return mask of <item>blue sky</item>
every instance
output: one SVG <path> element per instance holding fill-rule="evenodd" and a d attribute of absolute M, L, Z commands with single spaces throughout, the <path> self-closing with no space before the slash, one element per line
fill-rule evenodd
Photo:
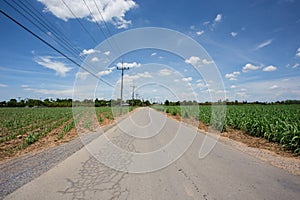
<path fill-rule="evenodd" d="M 272 101 L 290 99 L 300 99 L 300 11 L 300 1 L 295 0 L 221 1 L 214 0 L 208 1 L 172 1 L 166 0 L 162 1 L 90 0 L 81 1 L 61 0 L 27 0 L 17 4 L 12 1 L 7 1 L 31 19 L 35 20 L 21 9 L 26 6 L 31 8 L 32 12 L 51 23 L 53 29 L 59 33 L 60 37 L 72 44 L 73 50 L 77 53 L 71 54 L 52 40 L 54 33 L 51 29 L 43 33 L 4 1 L 0 2 L 1 9 L 80 64 L 84 61 L 94 63 L 100 62 L 96 55 L 100 54 L 111 63 L 105 69 L 99 68 L 94 73 L 114 86 L 107 86 L 99 82 L 93 89 L 94 97 L 109 99 L 119 96 L 120 71 L 116 70 L 116 66 L 120 66 L 121 57 L 109 61 L 111 55 L 117 54 L 121 44 L 112 43 L 109 49 L 97 49 L 98 44 L 106 40 L 109 36 L 133 29 L 147 27 L 160 27 L 177 31 L 198 42 L 209 55 L 206 60 L 209 68 L 212 61 L 218 69 L 224 85 L 224 91 L 215 91 L 209 87 L 213 83 L 196 73 L 192 66 L 196 56 L 183 59 L 169 52 L 156 49 L 144 49 L 128 53 L 122 56 L 124 64 L 132 69 L 125 71 L 124 84 L 124 98 L 131 98 L 132 85 L 136 85 L 138 97 L 155 101 L 163 101 L 167 98 L 173 100 L 192 100 L 205 101 L 210 100 L 211 93 L 223 93 L 229 100 Z M 74 83 L 87 83 L 87 74 L 65 58 L 38 40 L 2 15 L 0 15 L 0 49 L 1 53 L 0 66 L 0 101 L 12 98 L 35 98 L 39 99 L 52 98 L 66 98 L 74 96 Z M 102 16 L 98 12 L 95 1 Z M 92 11 L 93 15 L 89 12 L 88 8 Z M 82 28 L 81 23 L 88 32 Z M 87 98 L 92 97 L 86 93 Z M 31 6 L 38 11 L 32 10 Z"/>

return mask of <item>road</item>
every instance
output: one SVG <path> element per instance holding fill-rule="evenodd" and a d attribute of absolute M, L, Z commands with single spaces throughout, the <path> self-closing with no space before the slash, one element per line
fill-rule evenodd
<path fill-rule="evenodd" d="M 127 199 L 207 199 L 300 199 L 300 177 L 270 165 L 219 141 L 205 158 L 199 159 L 199 150 L 205 137 L 203 133 L 196 133 L 196 129 L 173 120 L 160 113 L 149 108 L 142 108 L 135 111 L 125 119 L 96 139 L 42 175 L 7 196 L 6 199 Z M 195 137 L 190 147 L 186 150 L 183 146 Z M 133 152 L 132 154 L 120 153 L 121 148 L 125 152 Z M 120 148 L 118 149 L 111 149 L 111 144 Z M 188 139 L 182 138 L 183 133 Z M 159 152 L 159 148 L 164 150 Z"/>

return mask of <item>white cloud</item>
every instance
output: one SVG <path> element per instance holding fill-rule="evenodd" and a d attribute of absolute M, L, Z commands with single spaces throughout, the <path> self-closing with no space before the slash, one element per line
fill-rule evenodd
<path fill-rule="evenodd" d="M 51 60 L 54 58 L 50 57 L 41 57 L 43 56 L 35 58 L 35 62 L 44 67 L 50 69 L 54 70 L 56 73 L 56 75 L 58 75 L 62 77 L 65 77 L 67 72 L 69 72 L 72 68 L 66 66 L 64 63 L 57 61 Z"/>
<path fill-rule="evenodd" d="M 235 80 L 237 80 L 237 78 L 240 74 L 240 72 L 236 71 L 228 74 L 225 74 L 225 78 L 226 78 L 232 81 Z"/>
<path fill-rule="evenodd" d="M 4 84 L 0 84 L 0 87 L 8 87 L 8 85 Z"/>
<path fill-rule="evenodd" d="M 202 60 L 203 64 L 209 65 L 207 64 L 212 64 L 214 62 L 206 59 L 204 59 Z"/>
<path fill-rule="evenodd" d="M 98 1 L 90 0 L 86 0 L 87 6 L 88 4 L 89 10 L 83 1 L 65 0 L 64 1 L 58 0 L 37 0 L 45 5 L 44 12 L 50 12 L 57 17 L 65 21 L 75 18 L 75 17 L 88 20 L 94 22 L 100 22 L 104 19 L 105 22 L 110 22 L 118 28 L 127 28 L 131 23 L 131 21 L 125 19 L 125 16 L 128 11 L 139 6 L 132 0 L 113 0 L 115 1 L 103 0 Z M 69 11 L 68 6 L 74 14 L 74 15 Z M 102 17 L 98 11 L 99 9 L 102 15 Z M 91 10 L 92 14 L 91 16 L 89 9 Z M 63 3 L 66 2 L 67 6 Z"/>
<path fill-rule="evenodd" d="M 273 85 L 269 88 L 271 89 L 275 89 L 279 87 L 277 85 Z"/>
<path fill-rule="evenodd" d="M 230 88 L 232 89 L 234 89 L 238 86 L 234 85 L 231 85 Z"/>
<path fill-rule="evenodd" d="M 292 68 L 296 68 L 299 67 L 299 63 L 295 63 L 292 67 Z"/>
<path fill-rule="evenodd" d="M 206 59 L 203 59 L 201 62 L 201 59 L 199 57 L 195 56 L 191 56 L 190 58 L 185 60 L 185 63 L 194 65 L 195 66 L 201 66 L 203 64 L 208 65 L 213 63 L 214 62 Z"/>
<path fill-rule="evenodd" d="M 268 66 L 264 68 L 263 67 L 263 71 L 268 72 L 276 71 L 277 69 L 277 67 L 272 65 Z"/>
<path fill-rule="evenodd" d="M 217 15 L 214 20 L 216 22 L 220 22 L 222 19 L 222 14 L 217 14 Z"/>
<path fill-rule="evenodd" d="M 84 49 L 80 54 L 82 57 L 82 55 L 86 55 L 93 54 L 99 52 L 98 50 L 92 49 L 87 49 L 89 50 Z"/>
<path fill-rule="evenodd" d="M 188 82 L 192 81 L 192 77 L 188 77 L 186 78 L 182 78 L 182 81 Z"/>
<path fill-rule="evenodd" d="M 159 71 L 159 75 L 162 76 L 167 76 L 172 74 L 172 71 L 168 69 L 163 69 Z"/>
<path fill-rule="evenodd" d="M 239 34 L 236 32 L 231 32 L 231 36 L 234 37 L 235 37 Z"/>
<path fill-rule="evenodd" d="M 200 31 L 198 31 L 195 33 L 199 36 L 203 34 L 204 32 L 204 30 Z"/>
<path fill-rule="evenodd" d="M 245 65 L 242 69 L 243 72 L 247 72 L 257 70 L 261 68 L 258 66 L 256 66 L 252 64 L 249 63 Z"/>
<path fill-rule="evenodd" d="M 90 60 L 93 62 L 98 62 L 100 60 L 96 57 L 94 57 Z"/>
<path fill-rule="evenodd" d="M 103 52 L 104 55 L 109 56 L 110 55 L 110 51 L 107 51 Z"/>
<path fill-rule="evenodd" d="M 84 71 L 80 72 L 78 72 L 76 73 L 76 77 L 82 80 L 86 80 L 86 77 L 90 74 L 88 72 Z"/>
<path fill-rule="evenodd" d="M 296 53 L 296 57 L 300 57 L 300 48 L 298 48 Z"/>
<path fill-rule="evenodd" d="M 138 73 L 134 75 L 131 75 L 125 74 L 124 77 L 125 78 L 129 80 L 134 80 L 142 78 L 152 78 L 152 75 L 148 72 L 144 72 L 142 73 Z"/>
<path fill-rule="evenodd" d="M 123 63 L 123 67 L 130 67 L 128 68 L 140 67 L 141 65 L 142 64 L 135 62 L 131 62 L 133 63 Z M 118 62 L 120 63 L 117 63 L 117 67 L 122 67 L 122 63 Z"/>
<path fill-rule="evenodd" d="M 207 25 L 210 24 L 210 21 L 207 21 L 203 22 L 203 25 Z"/>
<path fill-rule="evenodd" d="M 263 42 L 256 47 L 256 50 L 263 48 L 271 44 L 272 43 L 272 39 L 270 39 L 268 40 L 264 42 Z"/>
<path fill-rule="evenodd" d="M 150 55 L 153 56 L 158 55 L 156 54 L 158 53 L 154 52 Z"/>
<path fill-rule="evenodd" d="M 111 67 L 113 68 L 109 68 L 105 70 L 101 71 L 96 74 L 99 76 L 103 76 L 111 74 L 115 68 L 116 67 Z"/>
<path fill-rule="evenodd" d="M 199 57 L 195 56 L 191 56 L 190 58 L 185 60 L 185 64 L 186 63 L 194 65 L 199 65 L 199 64 L 201 60 Z"/>
<path fill-rule="evenodd" d="M 28 85 L 23 85 L 25 84 L 21 85 L 22 88 L 26 88 L 30 86 Z"/>
<path fill-rule="evenodd" d="M 69 89 L 61 90 L 45 89 L 29 88 L 28 86 L 27 88 L 22 88 L 26 91 L 29 91 L 42 94 L 47 95 L 52 95 L 61 96 L 59 97 L 64 96 L 72 96 L 73 94 L 73 88 Z"/>

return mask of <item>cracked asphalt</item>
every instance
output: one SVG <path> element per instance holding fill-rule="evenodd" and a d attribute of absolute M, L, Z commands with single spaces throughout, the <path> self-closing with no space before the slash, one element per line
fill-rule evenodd
<path fill-rule="evenodd" d="M 223 143 L 218 142 L 208 156 L 201 159 L 198 158 L 200 148 L 205 136 L 201 133 L 196 133 L 196 129 L 180 123 L 165 116 L 149 108 L 142 108 L 137 110 L 102 135 L 98 137 L 48 171 L 8 195 L 4 199 L 133 199 L 216 199 L 299 199 L 300 193 L 300 177 L 270 165 L 234 148 Z M 196 137 L 190 147 L 183 152 L 180 146 L 181 142 L 185 143 L 184 138 L 179 138 L 180 143 L 175 141 L 178 133 L 190 138 Z M 156 152 L 160 149 L 163 149 L 159 157 L 152 157 L 147 154 L 151 152 Z M 168 163 L 158 167 L 166 159 L 171 159 Z M 113 146 L 119 147 L 115 149 L 109 149 Z M 137 157 L 143 154 L 143 158 Z M 164 149 L 167 145 L 171 147 Z M 176 143 L 173 147 L 171 143 Z"/>

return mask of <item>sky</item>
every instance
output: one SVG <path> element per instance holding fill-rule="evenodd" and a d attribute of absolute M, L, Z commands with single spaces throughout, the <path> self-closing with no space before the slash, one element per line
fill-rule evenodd
<path fill-rule="evenodd" d="M 223 1 L 217 0 L 160 1 L 122 0 L 39 0 L 9 1 L 0 1 L 0 9 L 5 12 L 62 53 L 62 55 L 51 48 L 0 13 L 0 50 L 1 54 L 0 65 L 0 102 L 14 98 L 18 100 L 28 98 L 42 99 L 51 98 L 76 98 L 80 99 L 91 98 L 105 99 L 120 98 L 121 71 L 117 67 L 129 67 L 124 72 L 124 99 L 130 99 L 134 88 L 135 97 L 163 103 L 167 99 L 175 101 L 194 100 L 201 102 L 222 99 L 245 101 L 279 101 L 289 99 L 300 99 L 300 0 L 262 0 L 258 1 L 234 0 Z M 125 49 L 144 44 L 149 44 L 128 52 Z M 199 49 L 194 49 L 185 45 L 197 43 Z M 129 39 L 118 40 L 128 35 Z M 171 49 L 180 48 L 177 53 Z M 144 41 L 150 39 L 150 44 Z M 166 31 L 170 35 L 163 35 Z M 150 27 L 157 29 L 146 29 Z M 73 61 L 68 60 L 65 55 Z M 179 50 L 182 54 L 178 55 Z"/>

